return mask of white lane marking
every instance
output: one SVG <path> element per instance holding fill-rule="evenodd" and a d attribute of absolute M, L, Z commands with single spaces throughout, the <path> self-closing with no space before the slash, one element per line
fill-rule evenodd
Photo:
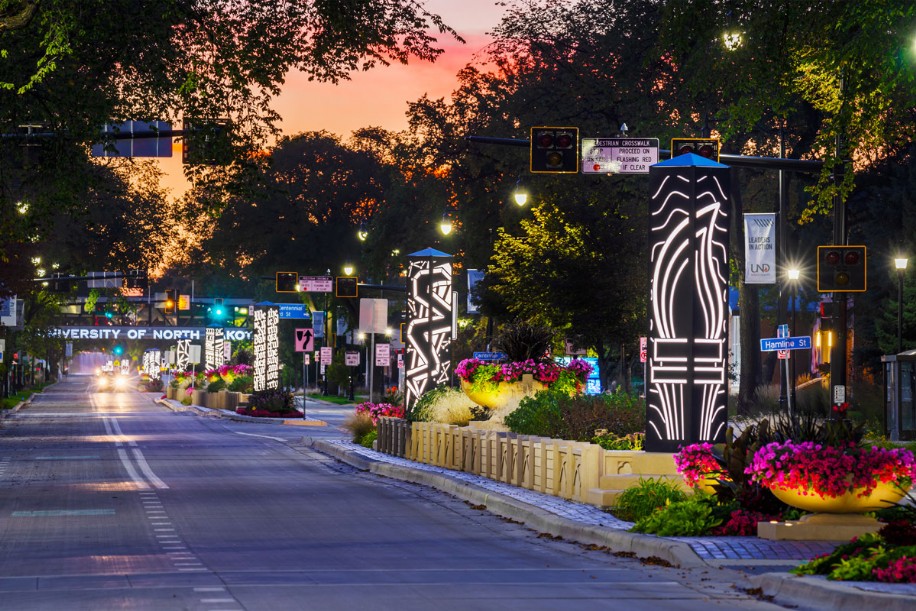
<path fill-rule="evenodd" d="M 149 489 L 149 485 L 140 476 L 134 468 L 133 464 L 130 461 L 126 451 L 122 448 L 118 448 L 117 451 L 122 464 L 130 477 L 139 488 L 144 490 Z"/>
<path fill-rule="evenodd" d="M 205 592 L 226 592 L 225 588 L 219 587 L 195 587 L 192 591 L 201 593 Z"/>
<path fill-rule="evenodd" d="M 114 438 L 116 446 L 121 447 L 122 443 L 118 437 L 114 433 L 108 418 L 103 418 L 103 422 L 107 435 Z"/>
<path fill-rule="evenodd" d="M 112 427 L 116 433 L 117 436 L 122 438 L 126 437 L 123 433 L 118 422 L 117 418 L 106 418 L 106 420 L 110 421 Z M 127 440 L 128 445 L 135 447 L 137 446 L 136 441 L 132 439 Z"/>
<path fill-rule="evenodd" d="M 232 431 L 236 434 L 247 436 L 249 436 L 269 439 L 281 442 L 286 442 L 288 439 L 271 436 L 234 431 Z"/>
<path fill-rule="evenodd" d="M 173 528 L 156 528 L 155 527 L 154 532 L 173 532 L 176 530 Z"/>
<path fill-rule="evenodd" d="M 199 601 L 204 604 L 223 603 L 232 603 L 236 602 L 235 599 L 227 598 L 204 598 Z"/>
<path fill-rule="evenodd" d="M 141 451 L 137 448 L 132 448 L 132 452 L 140 468 L 154 486 L 160 489 L 167 489 L 170 487 L 154 473 L 147 462 Z"/>

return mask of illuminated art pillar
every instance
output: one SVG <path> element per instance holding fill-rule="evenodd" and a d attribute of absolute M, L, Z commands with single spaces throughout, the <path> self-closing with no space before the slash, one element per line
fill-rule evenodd
<path fill-rule="evenodd" d="M 220 327 L 206 327 L 205 344 L 205 370 L 216 369 L 225 364 L 225 351 L 224 344 L 225 340 L 224 333 L 224 329 Z"/>
<path fill-rule="evenodd" d="M 450 365 L 449 351 L 452 329 L 452 274 L 451 255 L 430 248 L 408 255 L 406 349 L 407 356 L 406 375 L 406 405 L 409 410 L 422 394 L 440 384 L 448 382 Z"/>
<path fill-rule="evenodd" d="M 693 154 L 685 154 L 651 166 L 650 171 L 650 220 L 649 224 L 650 282 L 646 451 L 675 452 L 679 446 L 702 441 L 723 442 L 727 423 L 727 388 L 726 384 L 728 289 L 728 239 L 730 192 L 729 167 Z"/>
<path fill-rule="evenodd" d="M 279 388 L 279 307 L 275 305 L 270 306 L 262 305 L 256 305 L 250 309 L 253 322 L 253 350 L 254 354 L 253 387 L 255 391 Z"/>

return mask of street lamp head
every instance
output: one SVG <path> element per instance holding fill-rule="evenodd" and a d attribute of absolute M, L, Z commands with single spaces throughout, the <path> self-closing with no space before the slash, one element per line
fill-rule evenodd
<path fill-rule="evenodd" d="M 352 276 L 354 271 L 354 266 L 348 263 L 343 266 L 344 275 L 348 276 Z"/>
<path fill-rule="evenodd" d="M 894 259 L 895 267 L 898 271 L 903 271 L 907 269 L 908 262 L 908 258 L 904 257 L 898 257 Z"/>
<path fill-rule="evenodd" d="M 365 221 L 362 221 L 357 232 L 357 236 L 360 241 L 366 241 L 369 232 L 368 227 Z"/>
<path fill-rule="evenodd" d="M 442 234 L 447 236 L 452 232 L 453 228 L 453 223 L 447 211 L 443 215 L 439 225 L 439 229 Z"/>
<path fill-rule="evenodd" d="M 789 280 L 794 282 L 798 280 L 800 276 L 800 270 L 797 268 L 791 268 L 787 270 L 787 276 Z"/>
<path fill-rule="evenodd" d="M 516 185 L 513 194 L 513 200 L 519 207 L 526 206 L 528 199 L 528 193 L 526 189 L 522 186 L 520 178 L 516 183 Z"/>

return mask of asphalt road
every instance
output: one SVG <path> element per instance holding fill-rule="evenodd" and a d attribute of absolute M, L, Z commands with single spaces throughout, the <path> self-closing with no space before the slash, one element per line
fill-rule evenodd
<path fill-rule="evenodd" d="M 346 409 L 317 405 L 310 415 L 333 423 L 322 430 L 235 422 L 170 411 L 153 402 L 158 395 L 136 393 L 94 393 L 90 377 L 70 376 L 70 380 L 47 389 L 25 408 L 3 422 L 0 431 L 0 609 L 202 609 L 211 611 L 249 609 L 367 610 L 574 609 L 776 609 L 735 586 L 730 572 L 674 570 L 547 538 L 434 490 L 363 473 L 304 447 L 302 436 L 335 435 Z"/>

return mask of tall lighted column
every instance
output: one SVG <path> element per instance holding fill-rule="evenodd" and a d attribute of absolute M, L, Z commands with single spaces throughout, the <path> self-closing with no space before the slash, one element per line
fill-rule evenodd
<path fill-rule="evenodd" d="M 685 154 L 651 166 L 650 171 L 650 220 L 649 224 L 650 280 L 646 450 L 663 452 L 676 451 L 679 446 L 702 441 L 723 442 L 727 422 L 727 394 L 726 375 L 727 355 L 729 210 L 731 203 L 728 166 L 693 154 Z"/>
<path fill-rule="evenodd" d="M 452 333 L 452 256 L 435 249 L 428 248 L 408 255 L 406 347 L 407 358 L 405 403 L 409 410 L 423 393 L 440 384 L 448 382 L 450 366 L 449 349 Z"/>

